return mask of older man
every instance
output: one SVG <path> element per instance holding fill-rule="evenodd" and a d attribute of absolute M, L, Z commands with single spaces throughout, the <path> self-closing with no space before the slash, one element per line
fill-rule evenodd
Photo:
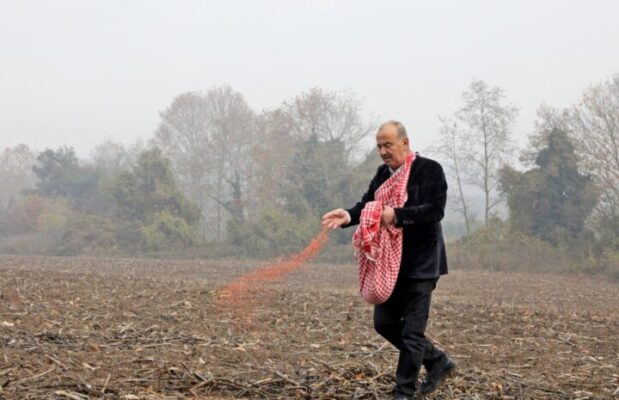
<path fill-rule="evenodd" d="M 394 399 L 401 400 L 411 399 L 417 393 L 425 395 L 435 390 L 455 369 L 455 363 L 443 352 L 436 348 L 424 337 L 428 319 L 432 292 L 436 286 L 439 276 L 447 273 L 447 262 L 444 241 L 440 222 L 444 215 L 447 187 L 442 167 L 436 161 L 416 155 L 410 165 L 409 179 L 406 185 L 407 199 L 402 207 L 384 206 L 381 217 L 381 225 L 392 225 L 402 230 L 402 255 L 396 282 L 390 297 L 384 303 L 374 306 L 374 326 L 377 332 L 400 350 L 396 374 L 396 386 L 394 390 Z M 384 182 L 404 166 L 411 152 L 405 127 L 399 121 L 388 121 L 381 125 L 376 134 L 377 149 L 384 163 L 378 169 L 361 201 L 348 210 L 334 209 L 323 216 L 322 225 L 333 229 L 343 228 L 359 224 L 362 212 L 367 203 L 374 201 L 376 192 Z M 426 378 L 418 387 L 418 377 L 422 364 L 426 370 Z"/>

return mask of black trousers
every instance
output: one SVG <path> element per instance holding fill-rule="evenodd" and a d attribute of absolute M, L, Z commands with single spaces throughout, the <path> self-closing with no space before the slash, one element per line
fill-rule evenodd
<path fill-rule="evenodd" d="M 425 334 L 429 314 L 432 292 L 436 286 L 437 279 L 423 280 L 415 280 L 403 277 L 399 277 L 393 293 L 385 303 L 375 306 L 374 313 L 374 326 L 376 331 L 396 347 L 400 351 L 396 374 L 396 384 L 395 393 L 413 396 L 417 389 L 419 373 L 422 365 L 428 370 L 437 362 L 443 362 L 446 356 L 443 352 L 437 349 L 426 339 Z"/>

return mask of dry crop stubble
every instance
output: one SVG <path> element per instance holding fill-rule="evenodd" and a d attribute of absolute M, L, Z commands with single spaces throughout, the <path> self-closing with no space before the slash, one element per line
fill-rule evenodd
<path fill-rule="evenodd" d="M 0 387 L 0 399 L 171 399 L 175 398 L 320 399 L 387 399 L 398 354 L 373 331 L 371 320 L 372 308 L 359 299 L 355 265 L 310 264 L 262 287 L 270 301 L 256 303 L 250 314 L 257 329 L 238 324 L 235 314 L 218 308 L 215 299 L 218 290 L 259 265 L 251 260 L 217 261 L 27 257 L 0 256 Z M 432 396 L 436 399 L 615 399 L 619 394 L 619 340 L 619 285 L 585 277 L 456 270 L 440 280 L 434 299 L 428 335 L 457 359 L 460 373 Z"/>

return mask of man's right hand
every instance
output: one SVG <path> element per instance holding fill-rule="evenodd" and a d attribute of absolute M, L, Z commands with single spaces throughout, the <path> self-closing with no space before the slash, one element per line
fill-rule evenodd
<path fill-rule="evenodd" d="M 339 208 L 341 209 L 336 209 L 329 212 L 325 214 L 322 218 L 322 226 L 327 227 L 331 229 L 336 229 L 350 222 L 350 216 L 346 210 Z"/>

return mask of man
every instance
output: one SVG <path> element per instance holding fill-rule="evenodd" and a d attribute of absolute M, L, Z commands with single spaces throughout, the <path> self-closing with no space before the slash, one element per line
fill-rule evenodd
<path fill-rule="evenodd" d="M 431 295 L 440 275 L 447 274 L 447 264 L 445 246 L 440 222 L 444 215 L 447 187 L 442 167 L 435 161 L 416 155 L 411 167 L 407 188 L 407 200 L 402 208 L 384 207 L 381 217 L 381 225 L 393 225 L 402 229 L 402 254 L 399 273 L 392 294 L 385 303 L 374 306 L 374 326 L 377 332 L 400 350 L 396 374 L 396 386 L 394 390 L 394 400 L 412 399 L 417 393 L 424 395 L 434 391 L 455 369 L 455 363 L 443 352 L 434 347 L 424 336 L 429 314 Z M 322 225 L 332 229 L 343 228 L 359 224 L 361 213 L 366 203 L 373 201 L 376 190 L 399 169 L 403 167 L 410 152 L 409 143 L 405 127 L 399 121 L 388 121 L 381 125 L 376 134 L 377 149 L 384 163 L 378 169 L 361 201 L 348 210 L 334 209 L 323 216 Z M 422 364 L 426 370 L 426 379 L 418 386 L 418 377 Z"/>

